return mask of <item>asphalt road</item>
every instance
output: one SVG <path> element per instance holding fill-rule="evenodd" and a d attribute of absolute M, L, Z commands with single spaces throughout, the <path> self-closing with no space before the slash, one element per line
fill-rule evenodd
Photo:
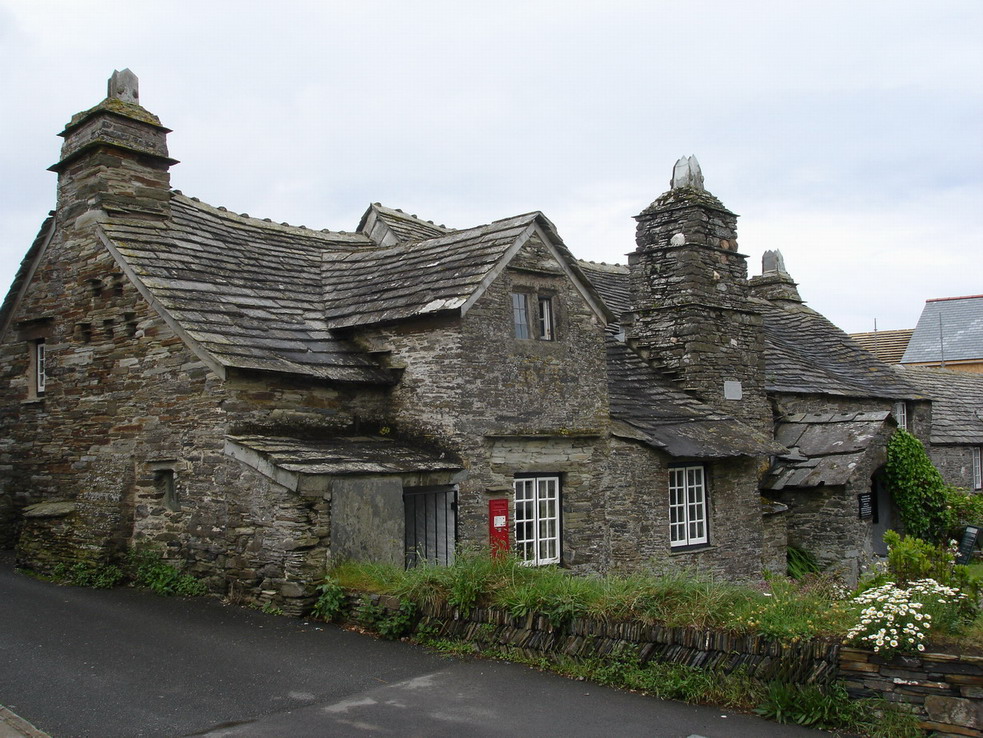
<path fill-rule="evenodd" d="M 720 709 L 667 702 L 542 673 L 519 665 L 443 657 L 405 643 L 386 642 L 328 625 L 223 605 L 214 599 L 161 598 L 135 589 L 90 590 L 58 586 L 15 574 L 8 554 L 0 557 L 0 703 L 53 737 L 213 736 L 628 736 L 784 737 L 824 735 L 816 731 L 775 724 Z"/>

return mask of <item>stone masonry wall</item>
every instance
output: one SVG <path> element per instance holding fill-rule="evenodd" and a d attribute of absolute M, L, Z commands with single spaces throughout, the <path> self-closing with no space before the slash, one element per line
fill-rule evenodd
<path fill-rule="evenodd" d="M 30 546 L 35 536 L 27 530 L 21 552 L 22 563 L 46 571 L 69 551 L 76 560 L 103 561 L 114 558 L 133 540 L 162 545 L 168 557 L 206 580 L 214 592 L 233 590 L 247 598 L 281 601 L 302 595 L 295 582 L 316 580 L 323 573 L 329 527 L 325 495 L 308 498 L 274 483 L 223 453 L 230 417 L 238 420 L 233 429 L 339 429 L 353 426 L 359 413 L 370 414 L 382 399 L 382 393 L 361 395 L 277 378 L 235 377 L 223 382 L 185 346 L 117 268 L 112 258 L 88 227 L 59 229 L 46 251 L 0 349 L 0 430 L 5 441 L 0 448 L 9 517 L 3 539 L 12 546 L 25 522 L 20 511 L 32 503 L 61 499 L 75 502 L 75 513 L 53 528 L 66 545 Z M 47 388 L 41 397 L 29 397 L 28 331 L 43 330 L 47 349 Z M 160 475 L 173 472 L 177 505 L 165 503 Z"/>
<path fill-rule="evenodd" d="M 940 472 L 947 483 L 956 486 L 972 490 L 973 480 L 973 446 L 948 446 L 935 445 L 928 448 L 930 458 L 932 462 Z"/>
<path fill-rule="evenodd" d="M 605 451 L 603 436 L 608 424 L 604 328 L 543 244 L 535 236 L 462 319 L 360 331 L 357 339 L 371 350 L 388 351 L 391 366 L 406 367 L 398 386 L 392 390 L 391 418 L 398 434 L 447 448 L 464 461 L 468 476 L 459 486 L 458 537 L 463 544 L 487 545 L 488 499 L 513 496 L 512 479 L 519 471 L 561 475 L 565 554 L 572 565 L 600 565 L 597 527 L 585 521 L 597 506 Z M 552 298 L 555 321 L 554 340 L 517 339 L 514 335 L 511 297 L 513 290 Z"/>

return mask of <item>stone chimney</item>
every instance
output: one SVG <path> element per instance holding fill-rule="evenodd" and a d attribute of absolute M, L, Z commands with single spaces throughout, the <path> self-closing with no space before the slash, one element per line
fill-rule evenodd
<path fill-rule="evenodd" d="M 626 339 L 655 365 L 660 366 L 697 397 L 764 432 L 771 433 L 771 411 L 765 392 L 763 319 L 752 303 L 747 277 L 746 256 L 737 252 L 736 216 L 704 188 L 703 174 L 695 157 L 683 157 L 675 164 L 669 190 L 637 216 L 636 251 L 629 255 L 632 313 L 626 325 Z"/>
<path fill-rule="evenodd" d="M 58 173 L 58 212 L 63 223 L 85 212 L 99 210 L 105 212 L 150 217 L 166 217 L 169 213 L 170 192 L 169 167 L 178 162 L 168 157 L 166 135 L 170 130 L 162 126 L 158 118 L 139 105 L 138 78 L 128 69 L 114 72 L 109 81 L 107 98 L 94 107 L 74 116 L 61 134 L 64 139 L 60 161 L 49 169 Z"/>
<path fill-rule="evenodd" d="M 769 251 L 764 252 L 762 259 L 762 274 L 751 278 L 750 283 L 753 294 L 757 297 L 773 301 L 781 301 L 803 303 L 797 289 L 797 284 L 786 271 L 783 256 L 779 250 Z"/>

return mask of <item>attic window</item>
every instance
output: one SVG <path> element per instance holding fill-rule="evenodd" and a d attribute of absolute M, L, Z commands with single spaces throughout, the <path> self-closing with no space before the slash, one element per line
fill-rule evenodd
<path fill-rule="evenodd" d="M 979 490 L 983 489 L 983 469 L 981 463 L 981 447 L 974 447 L 972 450 L 972 485 L 974 490 Z"/>
<path fill-rule="evenodd" d="M 532 295 L 522 292 L 511 292 L 514 335 L 516 339 L 534 339 L 549 341 L 554 340 L 555 328 L 554 306 L 552 297 L 543 295 Z"/>

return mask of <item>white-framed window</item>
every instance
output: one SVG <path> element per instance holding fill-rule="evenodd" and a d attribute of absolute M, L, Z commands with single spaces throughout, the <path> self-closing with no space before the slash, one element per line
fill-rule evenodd
<path fill-rule="evenodd" d="M 32 395 L 36 397 L 44 395 L 46 388 L 46 347 L 44 338 L 39 338 L 34 340 L 30 344 L 30 390 Z"/>
<path fill-rule="evenodd" d="M 899 429 L 908 430 L 907 403 L 903 401 L 900 401 L 895 403 L 893 412 L 897 425 Z"/>
<path fill-rule="evenodd" d="M 981 467 L 981 447 L 974 447 L 972 450 L 972 481 L 974 490 L 978 490 L 983 489 L 983 467 Z"/>
<path fill-rule="evenodd" d="M 675 547 L 694 546 L 708 543 L 708 508 L 704 465 L 672 467 L 669 470 L 669 494 L 670 546 Z"/>
<path fill-rule="evenodd" d="M 535 566 L 560 562 L 560 520 L 559 513 L 560 481 L 558 476 L 539 476 L 514 478 L 515 508 L 515 543 L 518 556 L 526 564 Z"/>
<path fill-rule="evenodd" d="M 521 292 L 512 292 L 511 296 L 514 334 L 517 339 L 534 339 L 550 341 L 554 340 L 555 325 L 553 297 L 538 295 Z"/>
<path fill-rule="evenodd" d="M 516 338 L 523 339 L 530 339 L 529 300 L 528 295 L 524 293 L 511 293 L 512 302 L 514 333 Z"/>
<path fill-rule="evenodd" d="M 539 325 L 538 338 L 541 340 L 553 340 L 553 330 L 554 326 L 553 319 L 553 307 L 552 298 L 545 296 L 539 296 L 538 301 L 539 314 L 538 315 L 538 327 Z"/>

